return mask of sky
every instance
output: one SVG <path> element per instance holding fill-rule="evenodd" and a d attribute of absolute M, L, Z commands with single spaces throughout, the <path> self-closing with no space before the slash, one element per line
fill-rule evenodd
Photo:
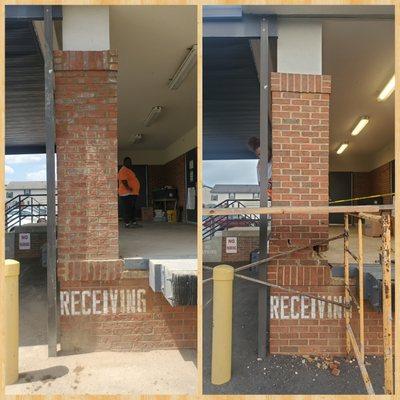
<path fill-rule="evenodd" d="M 211 187 L 217 184 L 257 184 L 257 177 L 256 168 L 257 160 L 210 160 L 208 161 L 203 161 L 203 183 Z M 6 155 L 5 178 L 6 183 L 13 181 L 31 181 L 46 180 L 46 154 L 28 154 L 26 155 Z"/>
<path fill-rule="evenodd" d="M 46 154 L 27 154 L 25 155 L 6 155 L 5 176 L 5 182 L 8 183 L 11 181 L 46 181 Z"/>
<path fill-rule="evenodd" d="M 256 167 L 259 160 L 255 159 L 253 160 L 208 160 L 203 161 L 203 184 L 213 187 L 216 184 L 258 184 Z"/>

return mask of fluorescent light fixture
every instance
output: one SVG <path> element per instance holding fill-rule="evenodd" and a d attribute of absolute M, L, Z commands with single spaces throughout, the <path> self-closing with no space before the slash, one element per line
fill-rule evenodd
<path fill-rule="evenodd" d="M 361 117 L 359 121 L 352 131 L 351 134 L 353 136 L 357 136 L 368 123 L 369 121 L 369 117 L 363 116 L 365 117 Z"/>
<path fill-rule="evenodd" d="M 160 106 L 156 106 L 152 108 L 150 112 L 146 118 L 144 122 L 144 125 L 147 127 L 151 125 L 158 117 L 162 110 L 162 107 Z"/>
<path fill-rule="evenodd" d="M 390 97 L 390 96 L 393 92 L 395 89 L 395 75 L 392 76 L 392 77 L 380 93 L 377 99 L 379 100 L 377 101 L 383 101 Z"/>
<path fill-rule="evenodd" d="M 342 143 L 336 152 L 336 153 L 340 155 L 341 154 L 347 149 L 348 145 L 348 143 Z"/>
<path fill-rule="evenodd" d="M 172 78 L 170 78 L 168 85 L 169 89 L 174 90 L 178 89 L 181 85 L 189 73 L 196 63 L 197 59 L 197 46 L 195 43 L 188 51 L 187 55 L 174 74 Z"/>

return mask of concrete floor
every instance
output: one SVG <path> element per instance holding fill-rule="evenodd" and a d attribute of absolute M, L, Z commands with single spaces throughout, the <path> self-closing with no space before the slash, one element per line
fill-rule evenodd
<path fill-rule="evenodd" d="M 70 356 L 60 356 L 56 358 L 47 358 L 47 345 L 20 347 L 20 378 L 17 383 L 6 387 L 6 394 L 123 394 L 195 394 L 197 382 L 196 358 L 194 350 L 176 351 L 172 350 L 129 353 L 97 352 Z"/>
<path fill-rule="evenodd" d="M 40 267 L 39 263 L 25 263 L 21 265 L 20 290 L 20 338 L 19 361 L 20 378 L 17 383 L 6 387 L 6 394 L 195 394 L 197 385 L 196 351 L 192 350 L 175 350 L 119 353 L 111 352 L 98 352 L 75 355 L 60 355 L 55 358 L 47 358 L 47 309 L 46 286 L 46 270 Z"/>
<path fill-rule="evenodd" d="M 192 259 L 197 259 L 197 249 L 196 236 L 197 228 L 195 224 L 174 223 L 160 222 L 149 222 L 145 223 L 140 223 L 143 228 L 127 229 L 121 224 L 119 230 L 120 258 L 139 257 L 153 259 L 181 259 L 185 258 Z"/>

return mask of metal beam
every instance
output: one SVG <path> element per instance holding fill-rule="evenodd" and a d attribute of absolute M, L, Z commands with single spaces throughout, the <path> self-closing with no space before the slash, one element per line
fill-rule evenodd
<path fill-rule="evenodd" d="M 6 19 L 19 19 L 40 20 L 44 20 L 45 10 L 45 6 L 35 5 L 24 6 L 22 5 L 6 5 L 5 8 Z M 53 6 L 52 9 L 53 20 L 62 20 L 62 6 Z"/>
<path fill-rule="evenodd" d="M 268 124 L 269 116 L 269 94 L 270 90 L 269 79 L 269 44 L 268 40 L 269 36 L 269 24 L 266 18 L 262 18 L 260 25 L 260 129 L 260 161 L 261 165 L 260 184 L 260 207 L 268 207 L 268 177 L 267 170 L 269 155 L 268 156 L 269 140 Z M 270 292 L 269 287 L 260 286 L 258 290 L 258 357 L 263 358 L 269 353 L 269 344 L 270 328 L 269 324 L 270 302 Z M 260 215 L 259 236 L 260 259 L 267 258 L 268 226 L 268 215 Z M 267 281 L 267 274 L 268 270 L 267 263 L 258 267 L 258 279 L 262 281 Z"/>
<path fill-rule="evenodd" d="M 6 146 L 5 149 L 5 154 L 7 155 L 20 154 L 42 154 L 46 153 L 46 146 L 44 145 L 14 145 L 10 146 Z"/>
<path fill-rule="evenodd" d="M 210 37 L 218 37 L 259 38 L 261 34 L 260 29 L 260 19 L 263 19 L 269 22 L 269 27 L 268 31 L 270 37 L 277 37 L 276 16 L 267 16 L 263 17 L 251 15 L 245 15 L 241 18 L 224 18 L 220 17 L 210 18 L 210 17 L 203 19 L 203 38 Z"/>
<path fill-rule="evenodd" d="M 55 190 L 55 126 L 54 103 L 54 80 L 53 57 L 53 29 L 52 6 L 44 6 L 44 13 L 45 41 L 45 51 L 44 56 L 45 66 L 44 70 L 45 76 L 45 119 L 46 141 L 46 160 L 47 182 L 47 292 L 48 314 L 48 353 L 49 357 L 53 357 L 57 355 L 57 320 L 58 322 L 57 303 L 56 252 L 56 213 Z"/>

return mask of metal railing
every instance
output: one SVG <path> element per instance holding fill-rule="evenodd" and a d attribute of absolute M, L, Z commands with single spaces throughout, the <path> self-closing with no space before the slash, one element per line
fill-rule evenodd
<path fill-rule="evenodd" d="M 233 216 L 209 216 L 202 221 L 203 227 L 202 232 L 203 240 L 213 237 L 216 232 L 228 229 L 233 227 L 248 226 L 256 227 L 259 226 L 259 216 L 256 214 L 244 214 L 246 213 Z M 246 209 L 246 202 L 259 202 L 259 199 L 227 199 L 212 207 L 215 208 L 242 208 Z"/>
<path fill-rule="evenodd" d="M 5 204 L 5 227 L 6 231 L 9 231 L 16 226 L 20 226 L 28 220 L 32 223 L 36 222 L 40 218 L 47 219 L 47 194 L 32 194 L 30 195 L 18 195 L 9 200 Z M 44 202 L 38 200 L 37 198 L 45 198 Z"/>

